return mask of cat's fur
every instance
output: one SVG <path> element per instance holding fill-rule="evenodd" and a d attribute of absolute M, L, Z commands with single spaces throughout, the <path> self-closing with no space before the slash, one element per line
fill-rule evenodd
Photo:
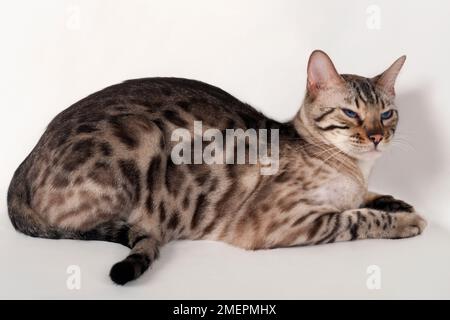
<path fill-rule="evenodd" d="M 381 196 L 367 191 L 367 180 L 374 160 L 379 154 L 371 140 L 382 138 L 377 150 L 383 150 L 392 139 L 399 118 L 394 103 L 394 81 L 404 61 L 403 56 L 380 76 L 370 79 L 352 75 L 339 75 L 327 55 L 320 51 L 314 51 L 309 61 L 307 94 L 300 110 L 291 122 L 282 123 L 269 119 L 251 107 L 216 87 L 197 81 L 173 78 L 155 78 L 132 80 L 106 88 L 83 99 L 61 113 L 52 121 L 35 148 L 15 172 L 8 193 L 8 210 L 12 223 L 17 230 L 34 237 L 98 240 L 118 242 L 131 248 L 131 255 L 111 268 L 110 276 L 115 283 L 123 284 L 140 276 L 158 256 L 159 248 L 169 241 L 179 239 L 209 239 L 223 241 L 242 248 L 255 249 L 317 244 L 368 238 L 404 238 L 420 234 L 426 224 L 410 205 L 389 196 Z M 195 119 L 202 121 L 204 128 L 264 128 L 280 130 L 280 150 L 279 171 L 273 175 L 260 175 L 260 165 L 208 165 L 204 164 L 174 165 L 169 154 L 174 144 L 170 137 L 173 129 L 183 127 L 191 130 Z M 380 114 L 390 109 L 395 110 L 391 118 L 385 121 L 380 120 Z M 352 119 L 343 113 L 344 107 L 360 114 Z"/>

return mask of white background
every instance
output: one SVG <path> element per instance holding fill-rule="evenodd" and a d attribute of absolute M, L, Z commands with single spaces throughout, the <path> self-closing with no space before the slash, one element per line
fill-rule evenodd
<path fill-rule="evenodd" d="M 0 4 L 0 103 L 1 113 L 0 140 L 0 210 L 0 298 L 84 298 L 400 298 L 450 298 L 450 234 L 450 215 L 448 202 L 450 198 L 450 82 L 449 3 L 445 1 L 291 1 L 231 0 L 75 1 L 48 0 L 36 1 L 10 1 Z M 13 232 L 6 213 L 6 191 L 14 170 L 36 143 L 48 123 L 56 114 L 83 97 L 106 86 L 132 78 L 158 76 L 174 76 L 198 79 L 220 87 L 278 120 L 288 120 L 296 113 L 304 94 L 306 64 L 310 52 L 317 48 L 326 51 L 332 58 L 339 72 L 373 76 L 382 71 L 403 53 L 409 56 L 397 82 L 401 144 L 393 147 L 377 165 L 371 185 L 376 191 L 392 194 L 413 204 L 431 223 L 422 237 L 398 241 L 364 241 L 309 248 L 282 249 L 249 253 L 217 243 L 180 242 L 163 249 L 161 258 L 150 272 L 127 288 L 117 288 L 107 278 L 109 267 L 126 255 L 127 250 L 113 244 L 31 239 Z M 83 277 L 82 290 L 69 291 L 66 287 L 66 267 L 71 264 L 80 265 Z M 366 286 L 366 267 L 372 264 L 380 265 L 384 283 L 381 290 L 368 290 Z"/>

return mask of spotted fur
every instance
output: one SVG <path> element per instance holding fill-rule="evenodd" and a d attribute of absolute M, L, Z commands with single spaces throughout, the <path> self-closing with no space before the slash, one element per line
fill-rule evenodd
<path fill-rule="evenodd" d="M 8 191 L 8 212 L 14 227 L 25 234 L 36 237 L 113 241 L 132 248 L 129 256 L 112 267 L 110 275 L 114 283 L 123 284 L 140 276 L 158 256 L 160 246 L 175 239 L 208 239 L 222 241 L 245 249 L 255 249 L 318 244 L 369 238 L 399 238 L 415 236 L 423 231 L 425 223 L 410 205 L 389 196 L 376 195 L 367 191 L 367 173 L 370 169 L 370 159 L 365 156 L 373 145 L 369 138 L 375 132 L 383 135 L 382 147 L 392 139 L 398 119 L 397 110 L 389 121 L 381 121 L 378 114 L 395 105 L 386 73 L 372 79 L 355 76 L 334 74 L 334 83 L 323 82 L 310 66 L 307 95 L 299 113 L 290 121 L 282 123 L 272 120 L 220 89 L 198 81 L 174 78 L 153 78 L 132 80 L 106 88 L 83 99 L 62 112 L 51 122 L 36 146 L 15 172 Z M 202 121 L 206 128 L 278 129 L 280 134 L 279 171 L 274 175 L 260 176 L 260 165 L 175 165 L 170 158 L 172 130 L 181 127 L 191 130 L 195 120 Z M 359 115 L 356 119 L 347 118 L 341 109 L 345 107 L 354 109 Z M 328 59 L 324 53 L 315 51 L 309 63 L 314 65 L 314 59 Z"/>

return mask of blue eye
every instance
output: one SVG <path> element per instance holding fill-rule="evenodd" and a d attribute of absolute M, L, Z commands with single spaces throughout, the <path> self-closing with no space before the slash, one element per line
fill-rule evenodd
<path fill-rule="evenodd" d="M 342 109 L 346 116 L 350 117 L 351 118 L 357 118 L 358 116 L 359 115 L 355 112 L 349 109 L 343 108 L 345 109 Z"/>
<path fill-rule="evenodd" d="M 393 110 L 389 110 L 389 111 L 384 112 L 381 114 L 381 118 L 382 120 L 386 120 L 392 117 L 393 115 Z"/>

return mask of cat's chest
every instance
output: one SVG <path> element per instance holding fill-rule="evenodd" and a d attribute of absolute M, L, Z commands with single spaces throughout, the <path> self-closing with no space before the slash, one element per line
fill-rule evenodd
<path fill-rule="evenodd" d="M 309 196 L 316 202 L 331 205 L 341 210 L 345 210 L 358 208 L 363 201 L 365 194 L 365 187 L 363 186 L 352 178 L 339 174 L 335 174 L 324 180 L 314 189 L 310 191 Z"/>

